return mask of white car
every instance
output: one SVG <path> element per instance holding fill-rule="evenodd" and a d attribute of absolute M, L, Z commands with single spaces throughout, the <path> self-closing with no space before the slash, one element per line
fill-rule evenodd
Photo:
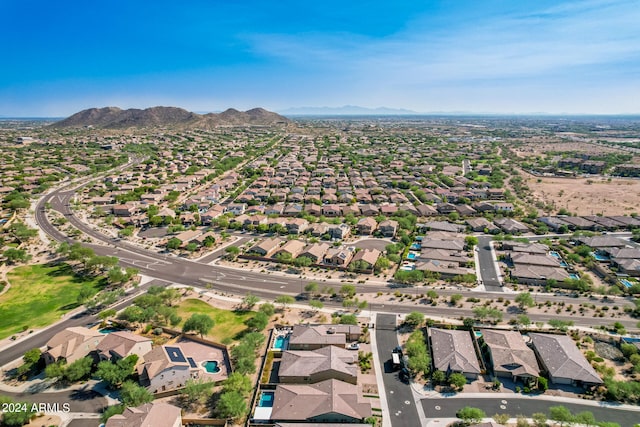
<path fill-rule="evenodd" d="M 359 347 L 359 343 L 355 342 L 357 343 L 351 343 L 347 348 L 350 350 L 359 350 L 360 346 Z"/>

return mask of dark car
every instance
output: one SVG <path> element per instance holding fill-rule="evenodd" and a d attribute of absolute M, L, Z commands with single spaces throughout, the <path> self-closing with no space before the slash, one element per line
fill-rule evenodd
<path fill-rule="evenodd" d="M 411 376 L 411 375 L 408 369 L 406 368 L 402 368 L 399 373 L 398 376 L 401 382 L 402 381 L 404 383 L 409 383 Z"/>

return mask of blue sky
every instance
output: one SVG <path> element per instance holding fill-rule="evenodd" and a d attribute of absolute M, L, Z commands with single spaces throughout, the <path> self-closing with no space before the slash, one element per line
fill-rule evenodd
<path fill-rule="evenodd" d="M 640 1 L 590 0 L 572 1 L 528 0 L 357 1 L 324 1 L 156 0 L 63 1 L 3 0 L 0 10 L 1 63 L 0 72 L 0 116 L 64 116 L 89 107 L 111 106 L 143 108 L 156 105 L 175 105 L 194 111 L 216 111 L 232 107 L 244 109 L 260 106 L 274 111 L 292 107 L 353 105 L 412 109 L 419 112 L 576 113 L 640 113 Z"/>

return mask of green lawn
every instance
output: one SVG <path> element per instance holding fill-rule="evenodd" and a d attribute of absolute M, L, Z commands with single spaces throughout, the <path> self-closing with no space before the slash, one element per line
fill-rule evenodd
<path fill-rule="evenodd" d="M 91 279 L 75 276 L 69 265 L 65 264 L 56 265 L 44 264 L 28 266 L 19 267 L 9 272 L 7 276 L 11 287 L 6 293 L 0 296 L 0 339 L 10 336 L 23 330 L 25 326 L 29 329 L 41 327 L 48 325 L 59 319 L 61 315 L 77 307 L 77 298 L 81 287 L 89 287 L 96 293 L 101 289 L 104 279 L 99 277 Z"/>
<path fill-rule="evenodd" d="M 179 304 L 178 309 L 178 314 L 182 317 L 182 321 L 178 328 L 181 328 L 183 323 L 194 313 L 203 313 L 209 315 L 214 321 L 214 326 L 207 337 L 212 340 L 219 343 L 227 344 L 236 339 L 240 333 L 246 330 L 245 321 L 253 316 L 256 312 L 240 312 L 225 310 L 213 307 L 208 303 L 198 299 L 187 299 Z"/>

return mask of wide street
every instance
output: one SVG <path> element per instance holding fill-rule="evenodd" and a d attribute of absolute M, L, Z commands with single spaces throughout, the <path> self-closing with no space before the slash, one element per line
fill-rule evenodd
<path fill-rule="evenodd" d="M 478 236 L 478 255 L 480 278 L 485 287 L 486 291 L 491 292 L 501 292 L 503 291 L 494 259 L 494 252 L 491 246 L 492 238 L 491 236 Z"/>

